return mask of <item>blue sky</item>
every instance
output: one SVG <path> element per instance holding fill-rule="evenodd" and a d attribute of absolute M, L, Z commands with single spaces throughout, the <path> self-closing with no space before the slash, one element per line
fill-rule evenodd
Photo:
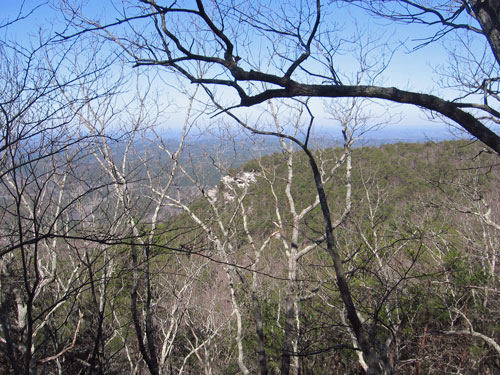
<path fill-rule="evenodd" d="M 355 28 L 366 30 L 366 34 L 375 36 L 383 34 L 394 43 L 399 41 L 403 43 L 393 57 L 390 67 L 384 74 L 386 78 L 381 85 L 435 94 L 450 94 L 445 91 L 441 90 L 435 82 L 437 78 L 433 71 L 437 67 L 446 64 L 447 57 L 442 42 L 437 42 L 416 51 L 411 50 L 419 43 L 417 39 L 432 35 L 435 30 L 421 26 L 407 26 L 395 25 L 382 20 L 377 20 L 375 24 L 362 10 L 351 7 L 342 7 L 336 14 L 338 25 L 346 35 L 354 32 Z M 14 38 L 20 43 L 26 43 L 29 35 L 36 35 L 39 29 L 52 25 L 52 30 L 61 30 L 60 16 L 46 1 L 28 0 L 24 2 L 24 14 L 30 10 L 39 6 L 33 15 L 6 30 L 0 30 L 2 37 Z M 409 106 L 401 106 L 391 111 L 396 114 L 393 118 L 402 118 L 396 127 L 409 126 L 413 129 L 421 125 L 428 132 L 433 132 L 429 126 L 431 123 L 419 109 Z M 108 17 L 112 17 L 114 10 L 111 1 L 102 1 L 90 0 L 85 2 L 87 11 L 102 15 L 106 12 Z M 4 23 L 7 19 L 12 20 L 18 13 L 21 2 L 2 0 L 2 13 L 0 20 Z M 322 110 L 322 101 L 316 100 L 313 105 L 317 112 L 318 123 L 325 125 L 329 124 L 328 116 Z M 371 110 L 382 113 L 381 107 L 372 105 Z M 436 131 L 441 131 L 442 126 L 436 127 Z M 345 65 L 349 65 L 349 61 L 346 57 Z M 356 27 L 352 22 L 353 18 L 357 23 Z M 173 121 L 180 121 L 180 118 Z"/>

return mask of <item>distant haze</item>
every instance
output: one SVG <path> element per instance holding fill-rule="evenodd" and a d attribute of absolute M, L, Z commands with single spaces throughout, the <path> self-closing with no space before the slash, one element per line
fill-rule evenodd
<path fill-rule="evenodd" d="M 396 125 L 392 124 L 373 130 L 368 131 L 360 136 L 356 146 L 374 146 L 391 143 L 405 142 L 408 143 L 417 143 L 431 141 L 439 142 L 446 140 L 470 138 L 470 135 L 466 134 L 459 130 L 448 126 L 444 124 L 405 125 L 398 124 Z M 328 138 L 336 142 L 341 143 L 341 135 L 339 127 L 324 127 L 318 129 L 315 134 L 315 138 L 319 138 L 324 139 Z"/>
<path fill-rule="evenodd" d="M 440 125 L 436 124 L 428 125 L 390 125 L 374 131 L 367 132 L 363 137 L 365 139 L 370 139 L 382 141 L 387 141 L 383 143 L 406 142 L 415 142 L 436 141 L 440 141 L 461 138 L 465 138 L 466 136 L 463 132 L 445 125 Z"/>
<path fill-rule="evenodd" d="M 379 146 L 384 144 L 399 143 L 420 143 L 430 141 L 437 142 L 456 139 L 469 139 L 470 135 L 463 132 L 455 128 L 451 128 L 444 124 L 402 125 L 396 125 L 392 124 L 373 130 L 368 131 L 359 137 L 353 147 L 374 146 Z M 312 135 L 311 140 L 316 147 L 321 147 L 342 146 L 343 142 L 342 135 L 340 127 L 326 127 L 316 126 L 315 130 Z M 216 134 L 206 133 L 198 129 L 193 129 L 190 133 L 190 139 L 189 143 L 194 146 L 203 144 L 207 145 L 219 143 L 220 139 Z M 276 138 L 269 136 L 257 136 L 263 141 L 262 146 L 266 145 L 262 151 L 264 154 L 276 152 L 279 147 Z M 181 135 L 181 131 L 174 127 L 165 131 L 160 133 L 163 139 L 176 143 Z M 246 137 L 236 136 L 236 139 L 244 143 Z M 305 136 L 303 134 L 296 137 L 302 141 L 304 141 Z"/>

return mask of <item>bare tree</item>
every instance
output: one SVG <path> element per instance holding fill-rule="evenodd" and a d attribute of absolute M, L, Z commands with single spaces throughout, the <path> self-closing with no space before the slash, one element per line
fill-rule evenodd
<path fill-rule="evenodd" d="M 326 182 L 316 156 L 309 146 L 309 130 L 304 141 L 282 130 L 268 131 L 256 126 L 250 126 L 238 116 L 242 107 L 256 106 L 277 98 L 295 99 L 299 97 L 348 98 L 361 97 L 414 105 L 438 114 L 459 125 L 498 153 L 500 149 L 500 138 L 489 125 L 500 117 L 496 108 L 498 77 L 498 26 L 495 2 L 450 2 L 431 4 L 405 1 L 392 3 L 372 2 L 366 7 L 370 12 L 398 21 L 442 25 L 444 29 L 427 41 L 444 36 L 450 29 L 479 34 L 484 38 L 484 58 L 475 55 L 467 42 L 463 47 L 473 56 L 466 60 L 455 54 L 454 65 L 456 73 L 450 73 L 444 83 L 464 92 L 454 100 L 375 84 L 376 80 L 386 67 L 385 61 L 380 65 L 370 65 L 365 44 L 361 43 L 357 49 L 360 68 L 354 75 L 363 79 L 349 79 L 350 70 L 337 65 L 338 50 L 344 46 L 326 17 L 333 10 L 334 2 L 299 4 L 290 1 L 289 6 L 272 7 L 260 2 L 225 3 L 196 1 L 191 7 L 175 2 L 165 6 L 153 0 L 145 0 L 137 2 L 122 2 L 120 19 L 109 24 L 101 24 L 68 6 L 66 10 L 77 27 L 75 33 L 66 37 L 70 39 L 91 31 L 117 44 L 137 67 L 158 66 L 176 72 L 190 82 L 201 86 L 216 105 L 215 111 L 227 114 L 242 126 L 257 134 L 276 136 L 292 141 L 304 151 L 309 160 L 324 221 L 323 235 L 319 240 L 331 258 L 353 339 L 362 351 L 367 373 L 392 373 L 384 346 L 378 342 L 377 333 L 369 329 L 355 302 L 339 244 L 333 234 L 336 228 L 325 189 Z M 236 261 L 237 247 L 233 241 L 236 231 L 234 222 L 240 213 L 246 218 L 245 198 L 248 191 L 244 189 L 236 194 L 236 203 L 229 221 L 206 192 L 206 186 L 184 169 L 184 173 L 196 187 L 210 206 L 212 222 L 202 217 L 180 198 L 160 190 L 155 192 L 157 200 L 186 213 L 205 233 L 224 268 L 237 328 L 238 365 L 242 373 L 250 373 L 243 347 L 242 303 L 237 299 L 237 279 L 243 280 Z M 146 289 L 144 305 L 145 328 L 138 318 L 137 301 L 132 303 L 136 330 L 142 355 L 152 373 L 159 373 L 152 327 L 149 260 L 152 240 L 143 242 L 147 236 L 132 213 L 134 202 L 125 188 L 129 175 L 108 161 L 110 154 L 99 149 L 99 159 L 116 187 L 128 224 L 135 242 L 131 244 L 134 275 L 132 300 L 137 299 L 140 282 Z M 289 267 L 285 314 L 287 319 L 282 349 L 282 372 L 288 373 L 291 359 L 287 356 L 296 344 L 294 316 L 297 311 L 293 259 Z M 395 286 L 400 280 L 389 274 L 379 255 L 380 244 L 367 238 L 364 243 L 379 264 L 380 273 L 387 284 Z M 254 311 L 259 339 L 261 363 L 265 364 L 264 338 L 259 329 L 258 304 L 254 304 Z M 295 203 L 289 199 L 290 211 L 298 223 L 303 217 L 293 207 Z M 489 216 L 480 210 L 476 212 L 485 224 Z M 252 234 L 243 227 L 250 243 L 255 243 Z M 252 250 L 257 258 L 262 248 L 254 246 Z M 256 283 L 252 281 L 250 290 L 256 291 Z M 290 146 L 285 146 L 285 153 L 291 154 Z M 346 217 L 350 204 L 346 201 Z M 293 239 L 287 246 L 294 248 Z M 267 372 L 262 364 L 261 373 Z M 346 218 L 341 214 L 340 223 Z M 217 230 L 206 223 L 214 224 Z"/>
<path fill-rule="evenodd" d="M 299 7 L 292 1 L 289 6 L 277 9 L 255 2 L 244 2 L 235 6 L 231 3 L 204 4 L 201 0 L 192 7 L 185 7 L 181 4 L 164 5 L 152 0 L 132 4 L 124 3 L 120 20 L 109 24 L 103 24 L 76 13 L 70 6 L 66 10 L 80 23 L 77 33 L 93 31 L 117 42 L 134 61 L 137 66 L 163 66 L 178 72 L 192 82 L 205 85 L 208 90 L 217 86 L 232 90 L 238 100 L 231 102 L 230 106 L 241 107 L 254 106 L 272 98 L 315 97 L 367 97 L 414 105 L 437 113 L 457 124 L 496 151 L 500 151 L 499 138 L 489 127 L 487 120 L 482 120 L 482 114 L 499 118 L 492 103 L 470 103 L 444 100 L 438 96 L 367 84 L 361 82 L 351 85 L 343 83 L 348 71 L 336 66 L 336 51 L 343 47 L 340 40 L 323 15 L 331 11 L 334 4 L 317 2 Z M 496 44 L 494 35 L 498 32 L 495 13 L 488 10 L 495 9 L 494 2 L 458 2 L 457 8 L 438 3 L 425 6 L 416 2 L 402 1 L 383 8 L 385 3 L 374 2 L 374 7 L 380 3 L 383 10 L 375 13 L 386 14 L 398 21 L 403 17 L 410 21 L 431 18 L 447 27 L 481 32 L 485 37 L 495 59 Z M 141 30 L 139 39 L 130 36 L 138 32 L 134 27 L 134 21 L 149 19 L 151 28 Z M 493 75 L 484 79 L 486 96 L 495 96 L 495 90 L 488 89 L 497 82 L 494 71 L 490 71 Z M 265 57 L 255 53 L 257 41 L 270 52 Z M 455 21 L 462 13 L 470 15 L 464 24 Z M 133 33 L 128 36 L 119 30 L 122 23 Z M 255 35 L 253 42 L 246 41 L 242 35 Z M 204 75 L 196 68 L 197 64 L 205 64 Z M 315 72 L 314 64 L 324 67 L 323 71 Z M 441 14 L 445 9 L 449 10 L 449 14 Z M 474 26 L 476 19 L 480 25 Z M 479 110 L 470 112 L 465 109 Z"/>
<path fill-rule="evenodd" d="M 108 338 L 103 330 L 105 291 L 110 281 L 110 271 L 113 267 L 112 259 L 106 256 L 107 243 L 113 235 L 100 216 L 98 224 L 96 219 L 98 208 L 105 198 L 109 184 L 87 164 L 89 137 L 81 128 L 75 116 L 85 104 L 110 94 L 95 86 L 110 61 L 105 59 L 97 61 L 94 51 L 83 39 L 76 44 L 68 44 L 53 36 L 46 37 L 42 31 L 38 37 L 22 43 L 2 39 L 0 46 L 1 72 L 0 119 L 0 184 L 1 206 L 0 228 L 2 239 L 0 243 L 1 334 L 2 369 L 17 374 L 33 374 L 43 371 L 62 373 L 75 370 L 76 365 L 85 372 L 90 366 L 90 372 L 104 372 L 107 366 L 102 355 L 102 347 Z M 88 306 L 84 302 L 87 290 L 91 290 L 91 298 L 97 309 L 96 333 L 91 347 L 86 340 L 94 315 L 89 313 Z M 91 93 L 83 97 L 77 88 L 84 83 Z M 74 66 L 70 61 L 79 54 L 79 64 Z M 17 22 L 25 18 L 24 12 L 20 11 Z M 1 28 L 8 28 L 13 22 L 8 22 Z"/>
<path fill-rule="evenodd" d="M 499 257 L 498 250 L 498 198 L 496 192 L 498 177 L 496 157 L 484 152 L 484 149 L 468 146 L 468 153 L 446 150 L 453 157 L 458 169 L 455 174 L 436 174 L 428 180 L 441 191 L 440 199 L 436 198 L 432 200 L 431 206 L 444 211 L 448 222 L 452 224 L 452 230 L 435 236 L 435 240 L 429 246 L 435 264 L 443 274 L 443 282 L 436 282 L 436 296 L 446 312 L 446 324 L 431 331 L 434 339 L 454 340 L 467 338 L 473 342 L 482 342 L 483 348 L 475 362 L 478 370 L 491 371 L 499 365 L 492 358 L 498 357 L 498 340 L 497 331 L 488 323 L 498 315 L 497 302 L 499 295 L 498 290 L 497 265 Z M 451 367 L 456 365 L 446 364 Z"/>
<path fill-rule="evenodd" d="M 62 78 L 64 69 L 62 63 L 65 57 L 59 54 L 58 49 L 68 47 L 52 45 L 52 40 L 42 40 L 37 47 L 28 50 L 7 42 L 1 46 L 2 71 L 0 75 L 2 90 L 0 105 L 1 110 L 0 187 L 2 206 L 1 227 L 2 237 L 0 254 L 2 301 L 1 323 L 3 336 L 1 340 L 3 352 L 10 363 L 10 367 L 15 374 L 38 372 L 37 368 L 58 363 L 61 355 L 74 347 L 80 328 L 82 318 L 79 314 L 76 302 L 86 281 L 81 284 L 82 270 L 78 262 L 75 268 L 66 272 L 58 269 L 58 265 L 68 259 L 63 253 L 69 250 L 65 240 L 76 224 L 75 217 L 77 203 L 98 188 L 91 185 L 83 191 L 76 188 L 75 183 L 79 178 L 74 162 L 85 156 L 84 138 L 75 136 L 75 127 L 72 114 L 65 103 L 59 100 L 58 93 L 60 87 L 65 86 L 69 90 L 76 76 L 88 81 L 89 70 Z M 54 69 L 45 59 L 50 55 L 59 69 Z M 57 323 L 61 319 L 69 323 L 69 332 Z M 83 100 L 77 96 L 71 96 L 75 106 Z"/>

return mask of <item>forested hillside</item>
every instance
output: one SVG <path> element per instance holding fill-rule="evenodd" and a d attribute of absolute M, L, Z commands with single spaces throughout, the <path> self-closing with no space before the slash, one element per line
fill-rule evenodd
<path fill-rule="evenodd" d="M 54 374 L 249 375 L 357 374 L 376 375 L 413 374 L 500 374 L 500 280 L 499 275 L 500 223 L 499 172 L 500 136 L 500 3 L 496 0 L 301 1 L 295 0 L 31 0 L 4 2 L 0 16 L 0 374 L 22 375 Z M 401 132 L 428 143 L 381 144 L 381 139 L 402 140 Z M 457 134 L 456 141 L 437 143 L 444 130 Z"/>
<path fill-rule="evenodd" d="M 498 346 L 499 283 L 497 271 L 499 229 L 498 182 L 499 174 L 496 158 L 486 154 L 478 145 L 461 142 L 386 145 L 380 148 L 361 148 L 353 151 L 352 190 L 352 206 L 345 217 L 346 184 L 344 168 L 336 170 L 329 180 L 327 190 L 335 221 L 339 219 L 334 232 L 360 316 L 384 347 L 397 373 L 495 373 L 499 371 Z M 259 358 L 265 357 L 271 373 L 279 369 L 285 339 L 292 342 L 292 361 L 302 373 L 330 373 L 349 374 L 362 373 L 363 361 L 352 349 L 358 344 L 346 324 L 346 316 L 337 289 L 333 270 L 319 237 L 323 229 L 312 180 L 303 154 L 276 154 L 249 163 L 231 173 L 215 194 L 191 206 L 188 214 L 176 218 L 171 224 L 185 228 L 193 225 L 193 231 L 176 239 L 188 250 L 199 257 L 212 260 L 206 271 L 209 275 L 198 287 L 209 300 L 221 302 L 211 307 L 211 314 L 218 317 L 236 315 L 236 331 L 225 335 L 224 348 L 242 345 L 245 361 L 251 373 L 258 372 Z M 342 149 L 318 151 L 326 169 L 333 167 Z M 231 366 L 230 353 L 225 353 L 226 366 Z M 223 367 L 217 367 L 216 373 L 228 371 Z M 196 228 L 196 218 L 200 218 L 200 228 Z M 241 330 L 238 334 L 238 319 L 241 319 Z"/>
<path fill-rule="evenodd" d="M 56 281 L 42 277 L 43 283 L 31 306 L 35 333 L 33 354 L 40 372 L 53 372 L 56 364 L 63 373 L 80 373 L 93 363 L 105 374 L 146 371 L 147 360 L 156 361 L 164 373 L 240 373 L 242 365 L 250 372 L 279 373 L 284 358 L 289 358 L 292 371 L 304 374 L 362 374 L 367 364 L 357 349 L 357 340 L 349 327 L 332 264 L 325 249 L 324 226 L 306 154 L 293 150 L 285 141 L 282 152 L 256 159 L 230 171 L 216 187 L 198 186 L 201 196 L 191 203 L 175 202 L 177 214 L 166 221 L 142 225 L 140 233 L 115 245 L 109 243 L 84 249 L 70 246 L 57 259 Z M 500 229 L 498 186 L 500 175 L 497 159 L 476 143 L 453 141 L 440 143 L 408 144 L 403 143 L 353 149 L 348 169 L 343 148 L 316 150 L 334 223 L 334 235 L 359 317 L 385 352 L 396 374 L 439 374 L 443 373 L 490 374 L 500 371 L 500 283 L 498 272 Z M 23 269 L 18 257 L 11 257 L 8 267 L 10 287 L 4 286 L 3 311 L 13 323 L 18 319 Z M 9 373 L 9 356 L 21 354 L 22 336 L 11 330 L 12 355 L 4 341 L 0 365 Z M 50 260 L 41 255 L 43 271 L 49 274 Z M 59 352 L 56 362 L 44 353 Z M 70 280 L 66 286 L 59 281 Z"/>

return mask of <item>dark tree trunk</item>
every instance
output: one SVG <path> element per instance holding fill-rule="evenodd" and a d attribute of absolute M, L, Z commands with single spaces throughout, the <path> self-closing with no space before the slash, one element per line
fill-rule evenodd
<path fill-rule="evenodd" d="M 470 4 L 475 16 L 481 27 L 487 39 L 494 56 L 498 64 L 500 65 L 500 0 L 471 0 Z"/>

